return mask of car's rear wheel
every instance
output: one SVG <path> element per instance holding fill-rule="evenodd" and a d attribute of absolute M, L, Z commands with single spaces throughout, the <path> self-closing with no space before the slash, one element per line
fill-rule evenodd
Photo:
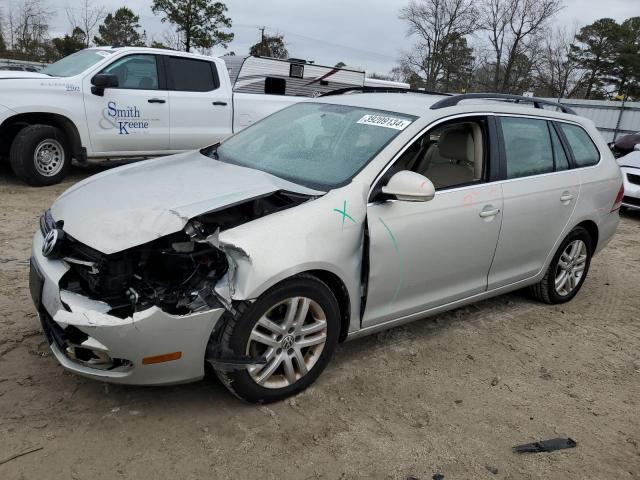
<path fill-rule="evenodd" d="M 246 305 L 246 310 L 228 319 L 221 338 L 222 350 L 238 355 L 267 359 L 266 363 L 251 366 L 245 369 L 229 371 L 217 370 L 218 376 L 229 389 L 240 398 L 254 403 L 267 403 L 280 400 L 302 391 L 315 381 L 332 357 L 338 342 L 340 323 L 339 307 L 335 296 L 326 284 L 313 276 L 301 275 L 279 284 L 263 294 L 254 304 Z"/>
<path fill-rule="evenodd" d="M 589 234 L 583 227 L 575 227 L 563 241 L 553 258 L 543 279 L 538 284 L 531 286 L 531 293 L 538 300 L 551 304 L 557 304 L 569 301 L 577 294 L 585 280 L 590 264 L 592 253 L 592 242 Z"/>
<path fill-rule="evenodd" d="M 46 125 L 30 125 L 19 131 L 12 144 L 10 152 L 10 160 L 13 171 L 20 179 L 33 186 L 44 186 L 59 183 L 68 173 L 71 163 L 67 139 L 61 130 L 55 127 Z"/>

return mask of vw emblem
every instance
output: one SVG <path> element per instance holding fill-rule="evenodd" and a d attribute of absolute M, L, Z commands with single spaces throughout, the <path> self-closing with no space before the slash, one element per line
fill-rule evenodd
<path fill-rule="evenodd" d="M 294 343 L 294 339 L 292 335 L 288 335 L 283 339 L 281 344 L 283 349 L 287 350 L 293 347 Z"/>
<path fill-rule="evenodd" d="M 42 248 L 42 253 L 45 257 L 49 257 L 54 251 L 59 237 L 58 229 L 51 229 L 44 238 L 44 242 Z"/>

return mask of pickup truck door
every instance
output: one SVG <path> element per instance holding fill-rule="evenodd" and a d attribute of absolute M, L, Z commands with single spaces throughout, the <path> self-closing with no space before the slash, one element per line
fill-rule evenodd
<path fill-rule="evenodd" d="M 142 154 L 165 153 L 169 148 L 169 133 L 170 122 L 169 97 L 164 78 L 160 73 L 158 56 L 149 54 L 133 54 L 116 59 L 99 73 L 112 74 L 118 76 L 118 87 L 105 89 L 102 97 L 91 92 L 91 76 L 84 79 L 85 110 L 94 154 L 109 152 L 124 156 Z"/>
<path fill-rule="evenodd" d="M 170 143 L 171 150 L 182 150 L 197 149 L 220 141 L 232 134 L 232 118 L 233 110 L 231 90 L 226 75 L 226 71 L 218 72 L 216 62 L 178 56 L 162 56 L 166 67 L 169 92 L 171 124 Z"/>

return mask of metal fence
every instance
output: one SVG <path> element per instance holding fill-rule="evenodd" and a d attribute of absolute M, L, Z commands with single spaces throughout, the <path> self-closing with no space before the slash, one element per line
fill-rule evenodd
<path fill-rule="evenodd" d="M 549 100 L 559 102 L 572 108 L 579 115 L 588 118 L 594 122 L 604 138 L 607 142 L 611 142 L 622 136 L 628 134 L 640 132 L 640 102 L 631 102 L 569 99 L 549 99 Z"/>

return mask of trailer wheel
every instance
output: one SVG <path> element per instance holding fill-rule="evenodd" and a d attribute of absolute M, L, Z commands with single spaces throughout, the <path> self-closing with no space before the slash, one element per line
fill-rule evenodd
<path fill-rule="evenodd" d="M 10 152 L 10 163 L 16 176 L 30 185 L 35 186 L 45 186 L 59 183 L 67 174 L 71 165 L 68 142 L 63 132 L 56 127 L 45 125 L 31 125 L 22 129 L 16 136 L 12 144 Z"/>

